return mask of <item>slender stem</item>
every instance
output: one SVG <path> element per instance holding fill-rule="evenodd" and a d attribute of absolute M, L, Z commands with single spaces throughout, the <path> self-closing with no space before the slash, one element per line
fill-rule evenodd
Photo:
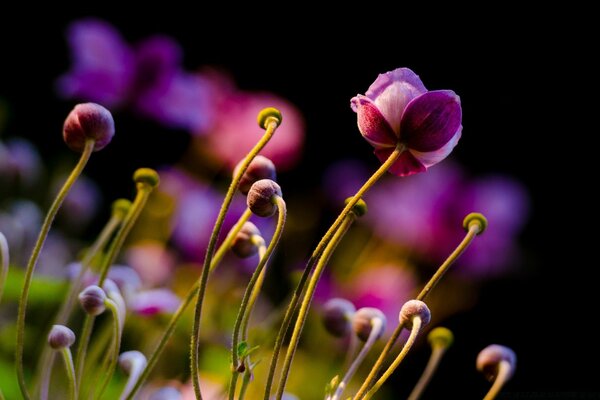
<path fill-rule="evenodd" d="M 141 374 L 137 378 L 130 392 L 128 391 L 127 400 L 131 400 L 139 390 L 156 364 L 164 348 L 174 332 L 176 325 L 188 307 L 194 299 L 198 292 L 199 282 L 196 282 L 188 292 L 184 300 L 173 315 L 157 346 L 150 356 L 146 366 Z M 230 248 L 233 240 L 253 213 L 248 208 L 230 231 L 226 238 L 216 252 L 210 267 L 211 272 L 219 264 L 226 253 Z"/>
<path fill-rule="evenodd" d="M 111 216 L 107 223 L 100 233 L 98 237 L 87 252 L 81 262 L 81 267 L 77 276 L 70 286 L 69 292 L 58 313 L 52 325 L 60 324 L 66 325 L 75 307 L 77 295 L 81 288 L 81 284 L 85 275 L 88 270 L 92 260 L 101 249 L 105 247 L 115 230 L 122 223 L 122 212 Z M 40 398 L 45 400 L 48 395 L 49 384 L 52 368 L 47 367 L 54 363 L 55 352 L 51 351 L 49 347 L 44 347 L 38 363 L 38 375 Z"/>
<path fill-rule="evenodd" d="M 374 318 L 369 336 L 366 342 L 341 381 L 338 386 L 332 400 L 338 400 L 342 397 L 343 392 L 358 368 L 382 332 L 383 326 L 383 321 L 379 318 Z"/>
<path fill-rule="evenodd" d="M 112 355 L 109 351 L 109 356 L 110 362 L 106 371 L 105 378 L 100 387 L 100 390 L 97 396 L 100 400 L 105 391 L 107 386 L 111 379 L 116 367 L 119 355 L 123 323 L 121 320 L 117 304 L 112 299 L 106 299 L 105 304 L 106 306 L 111 312 L 113 320 L 113 346 Z"/>
<path fill-rule="evenodd" d="M 438 346 L 433 348 L 430 358 L 422 375 L 409 396 L 408 400 L 418 400 L 421 396 L 434 374 L 447 348 L 448 347 L 440 347 Z"/>
<path fill-rule="evenodd" d="M 242 385 L 240 390 L 240 394 L 238 400 L 244 400 L 251 377 L 251 373 L 247 369 L 244 373 L 242 379 Z"/>
<path fill-rule="evenodd" d="M 41 229 L 26 268 L 23 288 L 20 296 L 18 309 L 16 351 L 15 362 L 19 386 L 24 399 L 29 400 L 30 396 L 27 390 L 24 373 L 23 360 L 24 344 L 25 322 L 28 297 L 34 271 L 42 249 L 54 219 L 62 203 L 87 163 L 94 149 L 95 141 L 88 139 L 86 141 L 84 149 L 78 162 L 58 193 L 49 210 L 42 225 Z"/>
<path fill-rule="evenodd" d="M 0 231 L 0 302 L 1 302 L 3 290 L 7 275 L 9 266 L 9 251 L 8 244 L 4 235 Z"/>
<path fill-rule="evenodd" d="M 148 184 L 142 182 L 138 182 L 136 196 L 130 208 L 114 238 L 111 243 L 107 253 L 101 263 L 99 280 L 97 285 L 101 287 L 106 279 L 110 268 L 122 247 L 127 236 L 138 218 L 148 199 L 153 187 Z M 94 322 L 95 316 L 87 314 L 84 321 L 84 328 L 81 335 L 75 362 L 78 383 L 80 383 L 88 345 Z"/>
<path fill-rule="evenodd" d="M 90 350 L 86 356 L 86 363 L 81 380 L 81 387 L 79 387 L 79 398 L 84 399 L 88 399 L 91 388 L 88 386 L 96 384 L 95 382 L 91 382 L 90 376 L 95 375 L 97 366 L 102 365 L 102 370 L 105 370 L 106 359 L 104 358 L 100 361 L 101 356 L 109 353 L 109 343 L 114 334 L 112 324 L 106 324 L 102 326 L 101 331 L 97 334 Z"/>
<path fill-rule="evenodd" d="M 238 348 L 240 341 L 240 335 L 242 331 L 242 323 L 245 318 L 249 319 L 249 315 L 245 317 L 246 314 L 250 314 L 252 310 L 250 306 L 250 300 L 261 275 L 265 267 L 281 238 L 286 219 L 286 204 L 282 197 L 276 195 L 272 201 L 277 204 L 278 212 L 278 218 L 275 231 L 263 257 L 262 256 L 246 288 L 238 313 L 233 330 L 232 341 L 232 375 L 229 388 L 229 399 L 233 400 L 235 393 L 238 375 L 239 358 L 238 355 Z"/>
<path fill-rule="evenodd" d="M 266 270 L 267 269 L 263 268 L 253 289 L 248 302 L 248 311 L 244 315 L 242 320 L 241 329 L 242 340 L 247 340 L 248 336 L 248 329 L 250 317 L 254 308 L 256 302 L 261 291 L 262 287 L 266 274 Z M 255 240 L 258 247 L 259 260 L 262 260 L 265 256 L 267 252 L 267 247 L 262 237 L 256 235 L 256 239 L 252 238 L 253 242 Z"/>
<path fill-rule="evenodd" d="M 227 212 L 233 199 L 236 190 L 242 177 L 252 160 L 269 141 L 277 128 L 278 124 L 277 120 L 273 120 L 267 124 L 266 130 L 263 136 L 259 141 L 245 157 L 237 173 L 234 175 L 223 202 L 212 232 L 207 248 L 203 266 L 199 281 L 198 296 L 196 300 L 193 327 L 191 338 L 191 346 L 190 357 L 192 381 L 195 395 L 198 400 L 202 399 L 199 381 L 198 367 L 199 357 L 199 338 L 200 324 L 203 302 L 207 286 L 211 263 L 219 234 Z"/>
<path fill-rule="evenodd" d="M 420 292 L 416 299 L 424 301 L 430 292 L 460 255 L 466 250 L 480 229 L 477 225 L 472 225 L 468 231 L 464 238 L 458 246 L 442 264 Z M 353 400 L 361 399 L 374 382 L 402 331 L 404 327 L 403 324 L 398 324 L 380 354 L 374 365 L 355 396 Z"/>
<path fill-rule="evenodd" d="M 307 263 L 287 309 L 281 326 L 276 339 L 265 389 L 264 400 L 269 400 L 271 390 L 274 378 L 279 355 L 283 341 L 298 306 L 299 301 L 311 271 L 314 265 L 342 221 L 361 198 L 385 173 L 393 164 L 404 150 L 404 146 L 399 144 L 390 156 L 369 179 L 363 185 L 351 199 L 325 234 L 313 252 Z"/>
<path fill-rule="evenodd" d="M 364 398 L 366 400 L 370 399 L 393 373 L 403 360 L 408 353 L 415 341 L 420 331 L 422 323 L 420 316 L 415 316 L 412 320 L 412 327 L 409 338 L 396 358 L 384 373 L 379 379 L 367 393 Z"/>
<path fill-rule="evenodd" d="M 288 346 L 280 378 L 276 395 L 277 400 L 282 398 L 291 366 L 308 313 L 319 280 L 331 256 L 339 243 L 355 219 L 355 214 L 351 212 L 344 217 L 343 221 L 325 248 L 319 260 L 311 277 L 304 295 L 296 321 L 290 342 Z"/>
<path fill-rule="evenodd" d="M 495 379 L 493 384 L 489 391 L 486 395 L 483 400 L 492 400 L 496 398 L 499 393 L 510 377 L 511 370 L 511 366 L 509 362 L 504 360 L 499 363 L 498 374 Z"/>
<path fill-rule="evenodd" d="M 73 361 L 70 349 L 71 348 L 67 347 L 61 350 L 61 354 L 62 354 L 65 365 L 69 387 L 69 396 L 70 400 L 75 400 L 77 392 L 76 386 L 75 373 Z"/>

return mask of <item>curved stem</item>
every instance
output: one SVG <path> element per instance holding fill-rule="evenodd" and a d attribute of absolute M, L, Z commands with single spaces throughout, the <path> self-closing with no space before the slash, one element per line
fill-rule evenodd
<path fill-rule="evenodd" d="M 1 302 L 3 290 L 7 275 L 9 267 L 9 250 L 7 241 L 4 235 L 0 231 L 0 302 Z"/>
<path fill-rule="evenodd" d="M 332 400 L 339 400 L 341 397 L 347 385 L 350 381 L 358 368 L 382 332 L 383 327 L 383 321 L 379 318 L 375 318 L 372 322 L 372 327 L 368 339 L 346 373 L 344 377 L 338 386 Z"/>
<path fill-rule="evenodd" d="M 147 364 L 141 374 L 136 379 L 127 395 L 127 400 L 132 400 L 141 387 L 156 364 L 164 348 L 174 332 L 176 325 L 188 307 L 194 299 L 198 292 L 199 282 L 196 282 L 190 289 L 184 300 L 173 315 L 157 346 L 148 359 Z M 216 252 L 210 267 L 210 272 L 219 264 L 229 248 L 230 249 L 232 242 L 243 226 L 248 220 L 252 214 L 250 210 L 248 208 L 230 231 L 226 238 Z"/>
<path fill-rule="evenodd" d="M 418 400 L 421 396 L 434 374 L 442 358 L 445 353 L 446 347 L 434 347 L 431 354 L 430 358 L 422 375 L 409 396 L 408 400 Z"/>
<path fill-rule="evenodd" d="M 191 363 L 191 377 L 195 395 L 198 400 L 202 399 L 199 381 L 198 367 L 199 357 L 199 333 L 203 302 L 207 286 L 211 263 L 219 234 L 227 212 L 233 199 L 236 190 L 243 175 L 254 158 L 270 140 L 278 125 L 278 121 L 272 121 L 267 124 L 266 131 L 259 141 L 245 157 L 238 171 L 234 175 L 223 202 L 212 232 L 207 248 L 202 270 L 199 280 L 198 295 L 195 306 L 193 328 L 191 338 L 190 365 Z"/>
<path fill-rule="evenodd" d="M 458 246 L 442 264 L 427 283 L 416 298 L 418 300 L 424 301 L 430 292 L 460 255 L 466 250 L 477 234 L 479 230 L 478 225 L 472 225 L 468 231 L 464 238 Z M 365 380 L 357 393 L 353 398 L 353 400 L 361 399 L 374 382 L 402 331 L 404 327 L 402 323 L 396 326 L 396 327 Z"/>
<path fill-rule="evenodd" d="M 409 338 L 396 358 L 380 378 L 367 393 L 364 398 L 366 400 L 370 399 L 393 373 L 403 360 L 408 353 L 415 341 L 420 331 L 422 323 L 421 318 L 415 315 L 412 320 L 412 327 Z"/>
<path fill-rule="evenodd" d="M 69 387 L 69 396 L 70 400 L 75 400 L 77 392 L 76 386 L 75 373 L 73 361 L 71 353 L 70 348 L 66 347 L 61 350 L 61 351 L 65 365 Z"/>
<path fill-rule="evenodd" d="M 286 204 L 282 197 L 276 195 L 273 200 L 276 204 L 278 209 L 278 218 L 276 228 L 272 238 L 263 256 L 260 260 L 246 288 L 238 313 L 233 330 L 232 341 L 232 375 L 229 388 L 229 399 L 233 400 L 235 393 L 237 383 L 239 362 L 238 348 L 240 341 L 240 336 L 244 319 L 249 319 L 253 303 L 250 302 L 254 290 L 265 267 L 281 238 L 286 219 Z"/>
<path fill-rule="evenodd" d="M 26 268 L 23 288 L 20 296 L 18 309 L 16 349 L 15 360 L 17 374 L 19 387 L 24 399 L 29 400 L 30 396 L 27 390 L 24 374 L 23 359 L 25 323 L 27 304 L 29 292 L 34 271 L 42 249 L 54 219 L 62 203 L 77 179 L 82 172 L 89 159 L 94 148 L 95 140 L 86 140 L 84 149 L 77 164 L 59 191 L 48 212 L 43 223 Z"/>
<path fill-rule="evenodd" d="M 112 299 L 106 299 L 105 304 L 106 306 L 111 312 L 113 320 L 113 346 L 112 355 L 109 355 L 110 362 L 100 389 L 100 390 L 96 398 L 101 399 L 111 379 L 117 364 L 120 349 L 123 321 L 121 321 L 117 304 Z"/>
<path fill-rule="evenodd" d="M 282 398 L 291 366 L 308 313 L 319 280 L 323 271 L 335 249 L 355 219 L 355 214 L 351 212 L 344 217 L 343 221 L 325 248 L 319 260 L 311 277 L 304 295 L 296 321 L 290 342 L 288 346 L 275 398 L 278 400 Z"/>
<path fill-rule="evenodd" d="M 278 359 L 282 344 L 292 319 L 295 313 L 307 280 L 314 265 L 342 221 L 361 198 L 385 173 L 393 164 L 404 150 L 403 146 L 399 144 L 390 156 L 358 191 L 351 199 L 322 238 L 313 252 L 307 263 L 287 309 L 280 329 L 276 338 L 264 395 L 264 400 L 269 400 L 271 390 L 273 382 Z"/>
<path fill-rule="evenodd" d="M 130 208 L 114 238 L 111 243 L 107 253 L 102 262 L 100 268 L 100 275 L 97 285 L 102 287 L 110 269 L 126 238 L 137 220 L 149 197 L 153 187 L 145 183 L 138 182 L 136 196 Z M 76 374 L 79 385 L 82 376 L 86 353 L 95 318 L 96 317 L 88 314 L 85 317 L 82 334 L 81 334 L 75 361 Z"/>
<path fill-rule="evenodd" d="M 100 250 L 104 248 L 116 229 L 122 221 L 121 213 L 111 216 L 107 223 L 100 233 L 98 237 L 87 252 L 81 262 L 81 268 L 76 278 L 71 284 L 69 291 L 52 325 L 60 324 L 66 325 L 75 307 L 78 292 L 81 290 L 81 284 L 85 275 L 88 270 L 92 260 Z M 51 351 L 49 347 L 44 347 L 38 363 L 38 376 L 40 399 L 47 399 L 49 386 L 50 377 L 52 370 L 50 366 L 54 363 L 55 352 Z"/>
<path fill-rule="evenodd" d="M 510 377 L 511 364 L 504 360 L 499 363 L 498 374 L 492 386 L 486 395 L 483 400 L 492 400 L 496 398 L 499 393 Z"/>

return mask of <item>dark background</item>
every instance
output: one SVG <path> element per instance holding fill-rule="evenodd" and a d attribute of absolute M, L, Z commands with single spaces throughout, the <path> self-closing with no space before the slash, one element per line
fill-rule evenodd
<path fill-rule="evenodd" d="M 391 9 L 368 3 L 339 14 L 301 6 L 285 13 L 274 5 L 257 5 L 244 19 L 232 17 L 233 10 L 206 11 L 199 14 L 190 10 L 144 10 L 138 15 L 106 10 L 45 16 L 41 13 L 3 14 L 0 41 L 0 95 L 8 101 L 12 111 L 8 131 L 39 142 L 43 160 L 51 162 L 66 151 L 59 135 L 61 124 L 73 103 L 57 100 L 52 83 L 70 64 L 63 30 L 68 22 L 78 17 L 93 15 L 109 19 L 131 42 L 158 31 L 171 35 L 184 46 L 186 66 L 215 65 L 229 70 L 242 89 L 273 91 L 293 101 L 307 117 L 307 144 L 302 168 L 281 177 L 287 191 L 304 189 L 333 160 L 355 155 L 377 166 L 368 144 L 358 134 L 354 115 L 349 108 L 349 98 L 364 91 L 379 73 L 405 65 L 418 73 L 429 88 L 452 88 L 462 97 L 464 136 L 453 154 L 475 174 L 498 172 L 511 174 L 526 184 L 532 196 L 532 217 L 522 239 L 527 261 L 518 275 L 486 284 L 477 308 L 445 321 L 458 338 L 429 393 L 434 398 L 480 398 L 487 385 L 473 369 L 475 354 L 491 341 L 512 346 L 519 356 L 517 373 L 506 392 L 541 392 L 539 399 L 556 392 L 599 392 L 597 335 L 588 323 L 596 313 L 594 244 L 592 239 L 595 199 L 591 192 L 598 180 L 591 173 L 595 159 L 586 138 L 597 134 L 597 128 L 587 122 L 585 62 L 587 52 L 584 11 L 543 9 L 525 15 L 523 10 L 491 5 L 489 10 L 470 10 L 460 21 L 443 12 L 442 18 L 407 9 Z M 144 124 L 119 115 L 123 133 L 129 124 L 139 129 L 116 135 L 110 154 L 98 152 L 87 173 L 118 196 L 131 192 L 129 174 L 140 165 L 155 167 L 178 159 L 188 143 L 187 134 L 152 128 L 145 131 Z M 424 363 L 425 351 L 414 356 Z M 166 134 L 171 145 L 164 148 Z M 116 172 L 124 179 L 114 180 Z M 419 373 L 406 370 L 407 376 Z"/>

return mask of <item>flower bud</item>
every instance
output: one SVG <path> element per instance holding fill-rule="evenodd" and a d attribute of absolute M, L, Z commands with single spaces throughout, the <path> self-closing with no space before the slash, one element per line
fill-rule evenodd
<path fill-rule="evenodd" d="M 359 199 L 356 203 L 352 208 L 352 212 L 358 217 L 362 217 L 363 216 L 367 213 L 368 209 L 366 202 L 362 199 Z M 345 200 L 345 204 L 349 203 L 353 197 L 350 197 Z"/>
<path fill-rule="evenodd" d="M 261 231 L 251 222 L 245 222 L 243 226 L 234 239 L 231 246 L 232 251 L 240 258 L 246 258 L 256 254 L 258 249 L 256 245 L 252 240 L 253 236 L 261 236 Z"/>
<path fill-rule="evenodd" d="M 126 374 L 130 375 L 138 372 L 145 368 L 147 361 L 146 357 L 141 352 L 134 350 L 121 353 L 118 361 L 121 368 Z"/>
<path fill-rule="evenodd" d="M 282 196 L 281 187 L 275 182 L 268 179 L 263 179 L 254 183 L 248 193 L 247 200 L 247 205 L 254 214 L 263 217 L 268 217 L 273 215 L 277 211 L 277 207 L 274 201 L 274 196 Z"/>
<path fill-rule="evenodd" d="M 488 221 L 484 215 L 480 213 L 470 213 L 464 218 L 463 223 L 463 228 L 468 231 L 474 224 L 478 225 L 478 229 L 476 233 L 478 235 L 482 234 L 486 229 L 488 225 Z"/>
<path fill-rule="evenodd" d="M 413 328 L 412 327 L 412 322 L 413 318 L 417 316 L 420 317 L 422 323 L 422 327 L 426 325 L 430 322 L 431 318 L 431 314 L 429 309 L 427 305 L 423 302 L 419 300 L 410 300 L 402 306 L 399 316 L 399 322 L 409 329 Z"/>
<path fill-rule="evenodd" d="M 73 331 L 67 327 L 63 325 L 53 325 L 53 326 L 48 336 L 48 342 L 51 348 L 58 350 L 70 347 L 74 343 L 76 339 L 75 335 Z"/>
<path fill-rule="evenodd" d="M 333 298 L 325 303 L 323 309 L 323 322 L 326 330 L 334 336 L 339 337 L 345 337 L 352 331 L 352 318 L 356 310 L 356 309 L 352 302 L 341 298 Z"/>
<path fill-rule="evenodd" d="M 130 200 L 122 198 L 114 201 L 112 205 L 112 214 L 119 217 L 123 218 L 126 216 L 130 209 L 132 204 Z"/>
<path fill-rule="evenodd" d="M 373 321 L 378 318 L 383 322 L 380 330 L 377 334 L 376 338 L 379 339 L 385 330 L 386 324 L 386 317 L 379 309 L 366 307 L 360 309 L 354 314 L 353 323 L 353 330 L 360 340 L 367 341 L 373 327 Z"/>
<path fill-rule="evenodd" d="M 277 109 L 273 107 L 268 107 L 260 111 L 257 117 L 257 121 L 259 126 L 264 129 L 267 129 L 269 122 L 274 120 L 279 125 L 281 124 L 282 118 L 281 112 Z"/>
<path fill-rule="evenodd" d="M 83 152 L 87 140 L 91 139 L 95 141 L 94 146 L 94 151 L 100 150 L 110 143 L 114 135 L 115 130 L 113 117 L 109 111 L 101 105 L 93 103 L 84 103 L 76 105 L 66 118 L 63 128 L 63 138 L 68 147 L 73 150 L 79 152 Z"/>
<path fill-rule="evenodd" d="M 427 337 L 428 341 L 433 349 L 440 348 L 446 349 L 452 345 L 454 340 L 454 336 L 452 332 L 448 329 L 444 327 L 436 327 L 430 331 Z"/>
<path fill-rule="evenodd" d="M 510 371 L 508 375 L 509 379 L 512 375 L 516 367 L 516 355 L 513 350 L 505 346 L 494 344 L 492 344 L 483 349 L 477 356 L 476 365 L 477 370 L 483 373 L 489 381 L 494 380 L 497 375 L 500 362 L 505 360 L 510 366 Z"/>
<path fill-rule="evenodd" d="M 240 192 L 246 195 L 249 191 L 253 183 L 262 179 L 267 179 L 276 180 L 276 169 L 274 163 L 269 159 L 258 154 L 251 162 L 241 178 L 238 188 Z M 235 176 L 241 167 L 243 160 L 238 163 L 234 169 L 233 174 Z"/>
<path fill-rule="evenodd" d="M 160 179 L 159 175 L 154 169 L 148 168 L 138 168 L 134 174 L 133 179 L 135 183 L 140 183 L 145 184 L 153 188 L 159 185 Z"/>
<path fill-rule="evenodd" d="M 91 285 L 84 289 L 79 295 L 79 300 L 82 307 L 85 312 L 90 315 L 95 316 L 100 314 L 104 312 L 106 305 L 105 307 L 106 294 L 103 289 L 95 285 Z"/>

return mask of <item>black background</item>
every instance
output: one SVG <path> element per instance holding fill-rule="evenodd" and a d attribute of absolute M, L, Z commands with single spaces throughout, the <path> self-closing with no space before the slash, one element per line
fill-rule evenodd
<path fill-rule="evenodd" d="M 397 5 L 397 9 L 364 3 L 357 8 L 333 13 L 316 8 L 287 5 L 292 10 L 282 11 L 282 5 L 259 4 L 249 12 L 232 7 L 196 12 L 183 7 L 169 11 L 145 9 L 125 16 L 121 10 L 93 10 L 48 16 L 38 10 L 20 14 L 3 13 L 0 41 L 0 95 L 10 103 L 11 117 L 8 132 L 28 137 L 41 144 L 42 157 L 49 163 L 65 152 L 59 132 L 63 119 L 73 104 L 57 100 L 53 86 L 54 79 L 68 68 L 69 62 L 64 35 L 65 25 L 74 18 L 91 15 L 103 17 L 116 25 L 130 42 L 159 31 L 175 37 L 185 48 L 185 66 L 215 65 L 229 70 L 243 89 L 272 91 L 292 100 L 306 115 L 308 138 L 302 168 L 283 176 L 286 191 L 301 189 L 333 160 L 355 155 L 377 166 L 368 144 L 357 134 L 355 116 L 349 109 L 349 98 L 364 91 L 379 73 L 404 65 L 416 71 L 430 88 L 452 88 L 462 97 L 464 134 L 453 155 L 477 175 L 497 171 L 514 175 L 530 189 L 533 203 L 531 221 L 523 236 L 527 264 L 519 275 L 487 284 L 476 309 L 449 319 L 445 324 L 454 330 L 458 340 L 429 394 L 434 398 L 478 398 L 487 386 L 473 368 L 475 353 L 491 341 L 514 347 L 519 357 L 518 371 L 506 392 L 538 392 L 541 398 L 555 392 L 599 392 L 597 335 L 588 322 L 597 314 L 594 283 L 596 264 L 593 240 L 595 198 L 591 192 L 599 180 L 591 174 L 594 161 L 593 146 L 585 140 L 598 133 L 587 112 L 588 85 L 583 62 L 587 57 L 585 11 L 543 9 L 528 13 L 508 6 L 490 5 L 488 10 L 468 9 L 459 20 L 441 10 L 442 16 L 433 16 L 433 10 L 417 11 Z M 96 154 L 88 173 L 119 196 L 130 191 L 129 175 L 138 165 L 155 166 L 178 159 L 189 140 L 184 132 L 167 132 L 151 127 L 116 135 L 110 152 Z M 411 382 L 419 371 L 404 370 Z M 123 114 L 121 133 L 131 123 Z M 415 362 L 424 362 L 425 353 L 421 353 Z M 115 173 L 124 178 L 115 181 Z"/>

